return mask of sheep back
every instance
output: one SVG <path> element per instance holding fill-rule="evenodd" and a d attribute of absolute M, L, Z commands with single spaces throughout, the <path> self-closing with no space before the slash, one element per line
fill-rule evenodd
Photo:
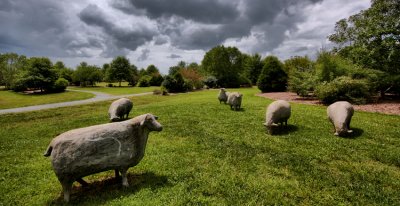
<path fill-rule="evenodd" d="M 133 105 L 132 101 L 126 98 L 119 98 L 121 99 L 116 100 L 111 104 L 108 112 L 110 120 L 112 121 L 116 121 L 124 119 L 125 114 L 127 119 L 128 117 L 130 112 L 133 106 Z"/>
<path fill-rule="evenodd" d="M 284 100 L 277 100 L 268 105 L 266 113 L 266 122 L 263 124 L 266 126 L 270 133 L 272 133 L 271 129 L 273 128 L 271 127 L 279 123 L 283 124 L 284 122 L 287 126 L 287 120 L 290 118 L 291 114 L 291 108 L 290 103 Z"/>
<path fill-rule="evenodd" d="M 328 118 L 329 120 L 333 125 L 335 133 L 333 133 L 337 136 L 343 136 L 347 134 L 352 132 L 352 130 L 350 130 L 350 125 L 351 119 L 354 113 L 354 109 L 352 105 L 349 102 L 345 101 L 338 101 L 328 106 L 327 111 Z"/>

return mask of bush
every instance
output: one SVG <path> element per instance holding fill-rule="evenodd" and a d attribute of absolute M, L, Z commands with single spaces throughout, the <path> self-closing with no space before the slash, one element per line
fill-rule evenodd
<path fill-rule="evenodd" d="M 250 79 L 243 75 L 240 75 L 239 77 L 240 87 L 252 87 L 252 81 Z"/>
<path fill-rule="evenodd" d="M 150 86 L 150 82 L 152 77 L 148 75 L 145 75 L 141 77 L 138 82 L 138 86 L 141 87 L 148 87 Z"/>
<path fill-rule="evenodd" d="M 11 89 L 16 92 L 19 92 L 27 90 L 27 88 L 25 84 L 25 80 L 21 78 L 17 78 L 13 83 L 12 82 Z"/>
<path fill-rule="evenodd" d="M 294 92 L 298 95 L 304 97 L 309 96 L 309 94 L 314 92 L 315 87 L 319 84 L 318 78 L 314 73 L 308 72 L 304 72 L 295 71 L 291 72 L 291 77 L 288 82 L 288 89 L 293 92 Z"/>
<path fill-rule="evenodd" d="M 55 83 L 52 89 L 53 92 L 61 92 L 65 91 L 65 90 L 69 84 L 68 80 L 67 80 L 63 78 L 58 78 L 55 82 Z"/>
<path fill-rule="evenodd" d="M 208 76 L 204 81 L 203 79 L 204 84 L 209 88 L 215 88 L 217 85 L 217 81 L 216 77 L 212 76 Z"/>
<path fill-rule="evenodd" d="M 260 90 L 264 93 L 265 92 L 274 92 L 285 91 L 286 89 L 287 80 L 287 76 L 283 69 L 283 65 L 282 64 L 277 57 L 272 56 L 268 56 L 264 61 L 264 66 L 262 71 L 257 82 L 257 85 Z"/>
<path fill-rule="evenodd" d="M 371 90 L 366 80 L 353 79 L 346 76 L 339 77 L 328 83 L 324 83 L 316 87 L 315 93 L 319 100 L 325 104 L 329 104 L 333 103 L 337 101 L 348 101 L 355 104 L 365 104 L 371 96 Z"/>
<path fill-rule="evenodd" d="M 161 85 L 163 87 L 169 92 L 171 93 L 176 92 L 184 92 L 188 90 L 189 85 L 187 83 L 185 86 L 185 81 L 180 73 L 176 73 L 175 75 L 171 76 L 172 75 L 167 75 Z"/>
<path fill-rule="evenodd" d="M 150 80 L 149 82 L 150 86 L 160 86 L 162 83 L 164 79 L 159 73 L 156 73 L 152 75 Z"/>

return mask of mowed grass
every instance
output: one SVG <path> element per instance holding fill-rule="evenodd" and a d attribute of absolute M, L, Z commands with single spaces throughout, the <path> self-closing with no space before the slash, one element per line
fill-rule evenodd
<path fill-rule="evenodd" d="M 68 89 L 81 90 L 87 90 L 92 91 L 101 92 L 113 95 L 118 95 L 133 94 L 149 92 L 153 92 L 155 90 L 160 89 L 160 87 L 154 87 L 156 86 L 148 87 L 137 87 L 125 86 L 117 87 L 119 86 L 113 87 L 107 87 L 103 86 L 103 84 L 98 85 L 100 86 L 88 87 L 68 87 Z"/>
<path fill-rule="evenodd" d="M 4 109 L 21 107 L 28 106 L 44 104 L 54 103 L 87 99 L 91 98 L 95 96 L 94 94 L 81 92 L 70 91 L 66 91 L 61 93 L 45 94 L 27 94 L 19 93 L 11 91 L 0 91 L 0 109 Z"/>
<path fill-rule="evenodd" d="M 383 115 L 356 111 L 351 124 L 355 134 L 349 138 L 334 137 L 332 127 L 326 118 L 326 107 L 296 104 L 292 104 L 292 116 L 289 121 L 288 132 L 282 131 L 276 136 L 267 135 L 262 124 L 265 119 L 265 108 L 272 101 L 253 95 L 259 91 L 255 89 L 234 89 L 244 94 L 242 111 L 231 111 L 227 105 L 219 104 L 217 98 L 217 90 L 181 94 L 174 96 L 155 96 L 151 95 L 131 98 L 135 104 L 130 116 L 151 113 L 159 116 L 159 121 L 164 127 L 164 131 L 150 133 L 145 156 L 139 164 L 129 170 L 129 189 L 124 189 L 113 177 L 113 171 L 104 172 L 84 178 L 91 184 L 86 189 L 75 183 L 70 205 L 273 205 L 400 205 L 400 116 Z M 107 111 L 110 101 L 101 103 L 36 112 L 4 115 L 0 116 L 0 205 L 63 205 L 61 187 L 52 169 L 50 159 L 42 156 L 51 139 L 57 135 L 68 130 L 108 122 Z"/>

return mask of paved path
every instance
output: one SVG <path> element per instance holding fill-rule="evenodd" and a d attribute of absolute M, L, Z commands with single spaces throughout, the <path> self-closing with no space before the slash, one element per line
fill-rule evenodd
<path fill-rule="evenodd" d="M 63 107 L 79 105 L 91 103 L 101 101 L 116 99 L 123 97 L 141 96 L 146 95 L 152 94 L 152 92 L 143 93 L 135 94 L 120 95 L 116 96 L 100 92 L 96 92 L 87 90 L 78 90 L 68 89 L 68 91 L 86 92 L 95 94 L 96 96 L 92 98 L 83 100 L 72 101 L 66 102 L 55 103 L 39 105 L 23 107 L 7 109 L 0 110 L 0 115 L 4 114 L 13 113 L 19 113 L 24 112 L 41 110 L 46 109 Z"/>

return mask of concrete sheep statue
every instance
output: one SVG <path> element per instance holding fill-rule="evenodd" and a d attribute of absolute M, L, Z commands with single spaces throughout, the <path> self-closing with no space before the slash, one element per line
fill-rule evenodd
<path fill-rule="evenodd" d="M 224 102 L 226 104 L 228 96 L 228 94 L 230 93 L 226 92 L 225 88 L 221 88 L 218 95 L 218 99 L 221 105 L 221 102 Z"/>
<path fill-rule="evenodd" d="M 131 110 L 133 106 L 133 105 L 132 101 L 126 98 L 121 98 L 119 99 L 114 101 L 110 106 L 108 112 L 109 117 L 112 122 L 123 120 L 125 115 L 126 115 L 126 119 L 127 119 Z"/>
<path fill-rule="evenodd" d="M 236 110 L 234 111 L 240 110 L 241 106 L 242 100 L 243 95 L 238 92 L 233 92 L 228 94 L 228 98 L 227 101 L 229 106 L 230 104 L 230 108 Z"/>
<path fill-rule="evenodd" d="M 344 136 L 348 134 L 353 132 L 354 131 L 350 130 L 350 125 L 351 119 L 354 113 L 354 111 L 353 107 L 349 102 L 345 101 L 338 101 L 328 106 L 327 111 L 328 118 L 331 123 L 333 124 L 334 130 L 334 135 L 339 136 Z"/>
<path fill-rule="evenodd" d="M 110 123 L 75 129 L 66 132 L 59 135 L 52 140 L 44 154 L 46 157 L 51 156 L 51 162 L 54 171 L 63 188 L 64 200 L 69 203 L 73 182 L 77 181 L 83 185 L 88 185 L 82 178 L 89 175 L 109 170 L 114 170 L 117 178 L 121 172 L 123 186 L 128 187 L 127 172 L 128 169 L 138 164 L 144 156 L 149 133 L 152 131 L 162 131 L 162 125 L 157 121 L 157 117 L 151 114 L 143 114 L 132 119 L 120 122 Z"/>
<path fill-rule="evenodd" d="M 279 125 L 278 124 L 279 122 L 282 126 L 284 122 L 287 127 L 287 120 L 290 118 L 291 114 L 291 107 L 289 103 L 287 101 L 283 100 L 277 100 L 273 102 L 267 107 L 266 116 L 266 122 L 263 124 L 267 127 L 268 133 L 272 135 L 274 128 Z"/>

